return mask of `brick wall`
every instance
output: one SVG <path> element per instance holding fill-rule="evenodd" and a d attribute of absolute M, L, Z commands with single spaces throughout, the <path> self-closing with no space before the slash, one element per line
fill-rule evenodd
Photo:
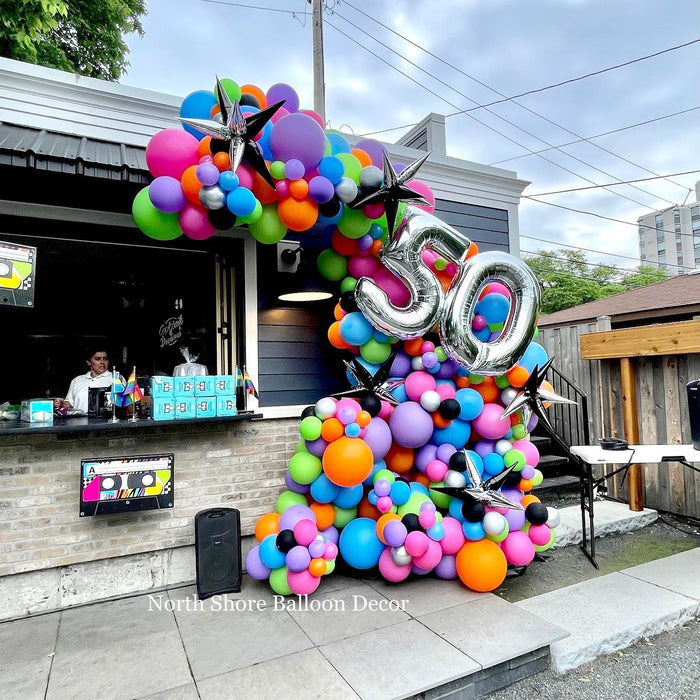
<path fill-rule="evenodd" d="M 193 518 L 198 511 L 217 506 L 237 508 L 241 513 L 242 535 L 251 535 L 259 515 L 274 509 L 275 500 L 284 487 L 284 474 L 299 437 L 297 419 L 149 426 L 135 434 L 134 430 L 0 436 L 0 577 L 9 575 L 194 544 Z M 156 453 L 175 453 L 175 505 L 171 510 L 79 518 L 80 459 Z"/>

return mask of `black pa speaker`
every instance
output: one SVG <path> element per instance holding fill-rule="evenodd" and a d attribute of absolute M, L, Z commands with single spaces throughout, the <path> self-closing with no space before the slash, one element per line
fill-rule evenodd
<path fill-rule="evenodd" d="M 242 572 L 240 523 L 240 514 L 238 510 L 229 508 L 214 508 L 198 512 L 195 517 L 195 543 L 197 590 L 199 598 L 203 599 L 219 594 L 230 592 L 240 592 Z"/>
<path fill-rule="evenodd" d="M 700 379 L 687 383 L 688 405 L 689 417 L 692 445 L 695 450 L 700 450 Z"/>

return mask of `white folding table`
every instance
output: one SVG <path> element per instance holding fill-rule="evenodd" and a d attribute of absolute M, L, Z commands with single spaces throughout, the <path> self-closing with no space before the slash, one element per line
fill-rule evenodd
<path fill-rule="evenodd" d="M 700 463 L 700 450 L 694 449 L 693 445 L 675 445 L 630 445 L 625 449 L 604 449 L 599 446 L 584 445 L 570 447 L 570 452 L 581 460 L 585 466 L 580 475 L 580 492 L 582 516 L 582 540 L 580 548 L 596 568 L 598 567 L 595 557 L 594 524 L 594 489 L 611 477 L 621 472 L 625 472 L 633 464 L 677 462 L 695 471 L 700 472 L 692 463 Z M 600 464 L 622 465 L 612 472 L 596 479 L 593 478 L 592 467 Z M 586 512 L 588 514 L 590 537 L 587 533 Z"/>

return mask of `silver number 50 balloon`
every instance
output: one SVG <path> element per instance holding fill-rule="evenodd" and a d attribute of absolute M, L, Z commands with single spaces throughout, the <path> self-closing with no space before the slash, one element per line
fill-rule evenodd
<path fill-rule="evenodd" d="M 358 307 L 376 328 L 390 335 L 405 339 L 419 337 L 439 325 L 443 346 L 452 359 L 475 372 L 486 375 L 500 375 L 517 363 L 532 338 L 536 324 L 540 300 L 539 285 L 531 270 L 517 258 L 504 253 L 486 252 L 466 260 L 470 239 L 437 218 L 419 209 L 409 207 L 407 214 L 392 240 L 383 248 L 380 258 L 383 264 L 403 281 L 410 293 L 410 303 L 404 308 L 393 305 L 386 294 L 369 278 L 361 278 L 356 286 L 355 295 Z M 491 279 L 497 279 L 505 284 L 511 292 L 511 310 L 499 338 L 491 343 L 480 342 L 471 329 L 471 321 L 481 288 Z M 459 264 L 459 272 L 446 293 L 433 273 L 422 263 L 421 254 L 427 246 Z"/>

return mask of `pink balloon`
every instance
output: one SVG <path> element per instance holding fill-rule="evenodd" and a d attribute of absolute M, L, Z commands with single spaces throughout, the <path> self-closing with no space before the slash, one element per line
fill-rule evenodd
<path fill-rule="evenodd" d="M 395 305 L 399 307 L 406 306 L 410 300 L 410 294 L 408 290 L 401 281 L 386 268 L 382 265 L 379 265 L 373 277 L 375 282 L 387 295 L 390 301 Z"/>
<path fill-rule="evenodd" d="M 149 170 L 155 177 L 168 176 L 180 179 L 183 173 L 189 166 L 197 164 L 199 159 L 198 151 L 199 141 L 191 134 L 180 129 L 165 129 L 155 134 L 150 140 L 146 148 L 146 160 Z"/>
<path fill-rule="evenodd" d="M 454 399 L 456 395 L 456 387 L 451 383 L 443 383 L 437 386 L 436 390 L 437 392 L 443 400 L 451 398 Z"/>
<path fill-rule="evenodd" d="M 522 452 L 525 456 L 526 460 L 526 464 L 535 467 L 538 465 L 540 458 L 539 452 L 536 446 L 529 440 L 522 439 L 514 442 L 512 446 L 513 448 Z"/>
<path fill-rule="evenodd" d="M 307 546 L 312 543 L 318 533 L 318 529 L 314 521 L 303 519 L 296 523 L 293 529 L 295 539 L 299 545 Z"/>
<path fill-rule="evenodd" d="M 434 460 L 429 462 L 426 468 L 425 472 L 429 479 L 434 482 L 442 481 L 448 469 L 448 465 L 439 460 Z"/>
<path fill-rule="evenodd" d="M 377 269 L 378 263 L 376 258 L 368 256 L 352 256 L 348 262 L 348 273 L 353 277 L 358 279 L 361 277 L 371 277 Z"/>
<path fill-rule="evenodd" d="M 415 205 L 419 208 L 431 213 L 434 211 L 435 205 L 435 197 L 431 189 L 424 182 L 417 180 L 411 180 L 406 184 L 423 196 L 429 203 L 429 205 Z"/>
<path fill-rule="evenodd" d="M 315 120 L 321 127 L 325 129 L 325 124 L 321 115 L 317 112 L 313 110 L 307 109 L 301 109 L 299 113 L 305 114 Z"/>
<path fill-rule="evenodd" d="M 524 566 L 529 564 L 534 557 L 535 553 L 534 545 L 531 539 L 525 532 L 518 530 L 509 534 L 501 544 L 501 547 L 506 557 L 507 561 L 515 566 Z"/>
<path fill-rule="evenodd" d="M 439 543 L 444 554 L 451 555 L 455 554 L 459 551 L 466 541 L 461 524 L 456 518 L 448 516 L 443 518 L 442 523 L 445 533 L 443 538 Z"/>
<path fill-rule="evenodd" d="M 510 291 L 507 286 L 499 282 L 490 282 L 484 290 L 483 294 L 479 297 L 492 293 L 497 293 L 501 294 L 510 300 Z"/>
<path fill-rule="evenodd" d="M 501 419 L 501 416 L 504 409 L 501 405 L 493 403 L 488 403 L 484 405 L 481 413 L 472 421 L 473 428 L 484 438 L 496 440 L 504 437 L 511 427 L 509 418 Z"/>
<path fill-rule="evenodd" d="M 541 546 L 548 544 L 550 540 L 552 531 L 545 523 L 540 525 L 531 525 L 528 531 L 528 536 L 534 545 Z"/>
<path fill-rule="evenodd" d="M 375 220 L 379 219 L 385 212 L 385 208 L 383 203 L 377 203 L 373 204 L 369 204 L 363 207 L 363 213 L 368 219 Z"/>
<path fill-rule="evenodd" d="M 195 240 L 204 240 L 214 235 L 217 229 L 209 222 L 207 212 L 191 204 L 187 204 L 179 213 L 179 224 L 186 236 Z"/>
<path fill-rule="evenodd" d="M 270 120 L 274 125 L 278 121 L 284 116 L 290 114 L 290 111 L 283 106 L 274 113 Z"/>
<path fill-rule="evenodd" d="M 388 581 L 393 582 L 397 582 L 405 580 L 411 572 L 411 564 L 403 565 L 396 565 L 391 557 L 391 548 L 387 547 L 383 551 L 379 559 L 378 566 L 380 574 Z"/>
<path fill-rule="evenodd" d="M 287 582 L 292 592 L 297 595 L 310 595 L 317 589 L 320 584 L 320 577 L 315 577 L 306 569 L 298 572 L 288 571 L 287 578 Z"/>
<path fill-rule="evenodd" d="M 443 555 L 442 549 L 439 542 L 429 539 L 429 544 L 426 552 L 421 556 L 413 558 L 413 566 L 421 569 L 427 571 L 431 570 L 438 565 Z"/>
<path fill-rule="evenodd" d="M 419 557 L 423 555 L 428 551 L 430 542 L 432 541 L 425 533 L 418 530 L 415 530 L 408 533 L 404 545 L 408 553 L 413 557 Z"/>
<path fill-rule="evenodd" d="M 418 402 L 423 393 L 427 391 L 435 391 L 437 385 L 434 376 L 424 371 L 413 371 L 406 378 L 404 388 L 409 399 Z"/>

